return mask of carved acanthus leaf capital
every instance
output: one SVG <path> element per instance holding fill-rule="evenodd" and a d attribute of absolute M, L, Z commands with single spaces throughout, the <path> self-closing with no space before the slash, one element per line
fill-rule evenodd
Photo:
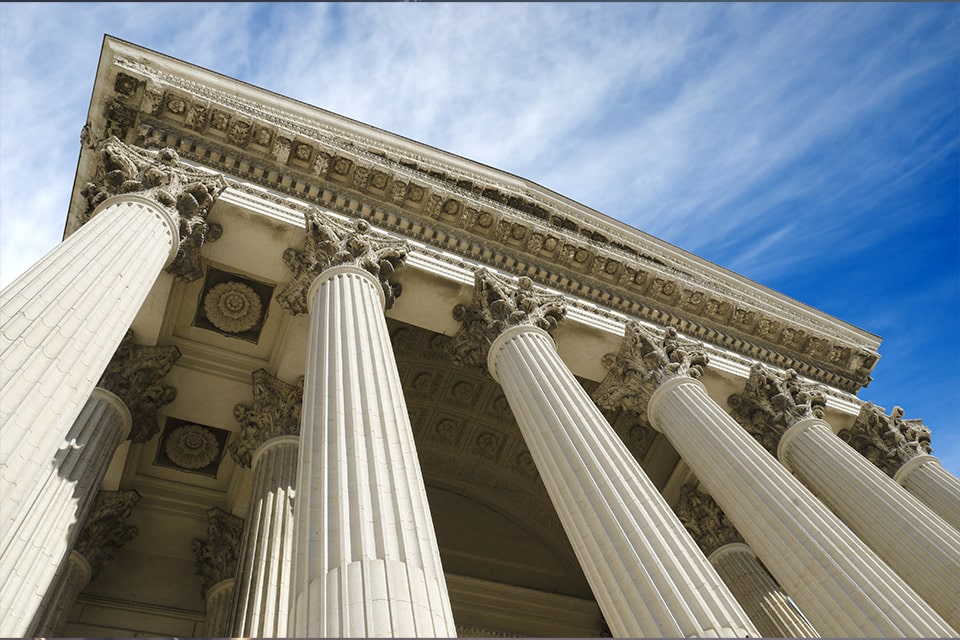
<path fill-rule="evenodd" d="M 636 412 L 644 420 L 648 420 L 647 409 L 651 395 L 659 386 L 668 380 L 679 377 L 700 378 L 709 360 L 701 343 L 681 338 L 676 330 L 671 327 L 661 333 L 647 328 L 635 321 L 626 323 L 624 336 L 619 353 L 604 355 L 603 364 L 609 371 L 592 395 L 595 402 L 603 409 L 625 409 Z"/>
<path fill-rule="evenodd" d="M 522 277 L 517 280 L 509 279 L 482 268 L 476 271 L 473 298 L 469 306 L 458 304 L 453 311 L 454 318 L 462 324 L 451 340 L 450 349 L 453 358 L 458 364 L 485 367 L 487 355 L 494 340 L 505 330 L 513 326 L 524 325 L 534 326 L 549 332 L 556 328 L 567 312 L 563 295 L 545 293 L 535 289 L 530 278 Z"/>
<path fill-rule="evenodd" d="M 191 545 L 194 552 L 197 572 L 201 577 L 201 594 L 204 598 L 208 590 L 223 580 L 236 577 L 245 520 L 215 507 L 207 512 L 208 516 L 207 541 L 195 539 Z"/>
<path fill-rule="evenodd" d="M 923 424 L 921 419 L 903 419 L 904 412 L 901 407 L 895 406 L 890 415 L 885 415 L 885 409 L 868 402 L 863 405 L 853 425 L 848 429 L 841 430 L 838 435 L 857 450 L 875 465 L 892 477 L 904 463 L 918 456 L 931 454 L 931 430 Z"/>
<path fill-rule="evenodd" d="M 279 305 L 294 315 L 308 313 L 307 294 L 314 280 L 326 269 L 342 265 L 354 266 L 366 270 L 380 282 L 385 298 L 385 308 L 391 308 L 402 289 L 396 278 L 405 261 L 409 249 L 407 241 L 373 234 L 367 221 L 358 220 L 351 226 L 323 214 L 319 209 L 311 208 L 305 212 L 305 248 L 302 252 L 290 247 L 283 254 L 284 262 L 294 275 L 277 296 Z"/>
<path fill-rule="evenodd" d="M 826 404 L 824 395 L 818 385 L 803 382 L 794 370 L 790 369 L 781 374 L 756 362 L 751 368 L 750 375 L 742 393 L 731 395 L 728 400 L 734 418 L 769 451 L 776 456 L 779 443 L 784 432 L 797 422 L 803 419 L 823 417 Z"/>
<path fill-rule="evenodd" d="M 213 241 L 220 237 L 222 228 L 207 223 L 207 217 L 214 202 L 228 185 L 223 176 L 196 169 L 181 163 L 175 150 L 168 148 L 153 152 L 128 145 L 112 136 L 97 144 L 96 155 L 98 162 L 93 182 L 88 182 L 81 192 L 88 205 L 81 218 L 87 221 L 99 204 L 113 196 L 124 194 L 134 194 L 148 198 L 172 214 L 179 222 L 179 252 L 166 270 L 183 280 L 192 281 L 202 277 L 199 252 L 204 242 Z"/>
<path fill-rule="evenodd" d="M 252 372 L 253 396 L 253 407 L 238 403 L 234 410 L 234 416 L 240 424 L 240 430 L 236 433 L 228 447 L 229 452 L 235 461 L 242 466 L 250 468 L 252 454 L 265 442 L 271 438 L 287 435 L 295 436 L 299 434 L 303 393 L 303 382 L 302 377 L 297 385 L 286 383 L 263 369 Z"/>
<path fill-rule="evenodd" d="M 74 549 L 85 557 L 91 568 L 91 574 L 94 579 L 106 564 L 111 561 L 125 544 L 135 538 L 138 533 L 138 526 L 125 524 L 134 506 L 141 498 L 136 490 L 112 491 L 101 490 L 97 494 L 89 514 L 78 534 Z"/>
<path fill-rule="evenodd" d="M 134 442 L 146 442 L 159 432 L 158 411 L 161 406 L 171 403 L 176 397 L 175 387 L 160 384 L 160 380 L 168 374 L 173 365 L 182 356 L 177 346 L 148 346 L 135 343 L 133 332 L 128 330 L 97 385 L 118 396 L 126 405 L 131 414 L 132 426 L 129 439 Z"/>
<path fill-rule="evenodd" d="M 690 484 L 686 484 L 681 489 L 680 497 L 676 509 L 677 516 L 702 550 L 708 556 L 721 547 L 727 544 L 745 542 L 741 536 L 712 497 L 698 490 Z"/>

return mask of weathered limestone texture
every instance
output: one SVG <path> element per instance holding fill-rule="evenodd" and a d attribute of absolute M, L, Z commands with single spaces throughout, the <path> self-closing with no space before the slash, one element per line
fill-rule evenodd
<path fill-rule="evenodd" d="M 559 356 L 547 330 L 554 328 L 565 313 L 562 297 L 536 294 L 529 281 L 522 278 L 518 285 L 480 269 L 476 275 L 473 304 L 454 311 L 463 326 L 453 340 L 456 360 L 465 365 L 485 360 L 493 377 L 501 384 L 531 454 L 607 622 L 616 636 L 731 637 L 757 636 L 757 630 L 642 469 Z"/>
<path fill-rule="evenodd" d="M 182 265 L 207 235 L 206 214 L 225 182 L 179 165 L 176 153 L 167 148 L 156 155 L 139 152 L 112 138 L 99 145 L 98 185 L 89 184 L 84 193 L 88 198 L 87 223 L 0 293 L 0 392 L 0 419 L 5 433 L 0 443 L 0 493 L 2 497 L 3 549 L 9 544 L 8 536 L 16 530 L 18 516 L 24 513 L 43 485 L 42 478 L 67 442 L 70 430 L 165 264 Z M 183 277 L 198 275 L 188 268 Z"/>
<path fill-rule="evenodd" d="M 680 499 L 676 508 L 678 516 L 757 627 L 763 637 L 784 638 L 820 637 L 817 631 L 790 601 L 788 596 L 772 577 L 711 497 L 688 484 L 682 487 Z"/>
<path fill-rule="evenodd" d="M 841 430 L 838 435 L 925 504 L 931 508 L 955 528 L 960 530 L 960 479 L 944 469 L 937 458 L 931 455 L 931 431 L 918 419 L 903 419 L 904 412 L 901 407 L 895 407 L 889 416 L 885 415 L 884 408 L 865 402 L 853 425 L 848 429 Z"/>
<path fill-rule="evenodd" d="M 70 553 L 46 599 L 42 617 L 34 632 L 33 636 L 52 637 L 61 636 L 68 615 L 80 593 L 91 580 L 95 579 L 106 564 L 112 561 L 125 544 L 137 536 L 139 527 L 125 523 L 140 496 L 135 490 L 115 491 L 100 491 L 97 495 L 95 502 L 80 531 L 75 547 Z"/>
<path fill-rule="evenodd" d="M 960 532 L 840 439 L 821 418 L 823 411 L 816 388 L 802 382 L 792 370 L 781 374 L 758 364 L 753 367 L 744 392 L 731 398 L 735 418 L 751 430 L 766 430 L 766 440 L 777 445 L 776 455 L 790 471 L 828 506 L 929 604 L 954 627 L 960 626 Z"/>
<path fill-rule="evenodd" d="M 231 635 L 235 637 L 286 637 L 288 627 L 292 573 L 294 507 L 302 397 L 302 385 L 290 385 L 261 369 L 253 373 L 254 406 L 238 405 L 234 413 L 242 427 L 228 449 L 238 465 L 252 467 L 253 474 L 251 498 L 244 531 L 230 624 Z"/>
<path fill-rule="evenodd" d="M 233 589 L 237 573 L 240 548 L 244 527 L 244 520 L 215 507 L 208 511 L 208 540 L 194 540 L 193 549 L 196 560 L 197 573 L 201 576 L 201 594 L 205 599 L 206 610 L 205 619 L 205 632 L 208 637 L 225 637 L 229 635 L 228 625 L 233 601 Z"/>
<path fill-rule="evenodd" d="M 310 313 L 295 513 L 294 612 L 290 635 L 313 637 L 453 637 L 455 627 L 407 409 L 383 311 L 400 291 L 393 278 L 406 256 L 405 243 L 373 235 L 364 222 L 351 230 L 313 211 L 307 213 L 306 251 L 288 251 L 284 257 L 295 276 L 277 298 L 291 313 Z"/>
<path fill-rule="evenodd" d="M 90 510 L 111 459 L 117 447 L 130 432 L 130 415 L 125 405 L 113 394 L 98 387 L 88 400 L 67 436 L 63 448 L 58 451 L 45 473 L 36 480 L 38 484 L 32 501 L 16 514 L 9 514 L 5 506 L 3 517 L 16 516 L 15 524 L 10 529 L 4 528 L 4 546 L 0 555 L 0 572 L 5 578 L 0 588 L 0 636 L 21 637 L 27 635 L 36 624 L 45 595 L 54 583 L 56 574 L 74 546 L 80 527 Z"/>
<path fill-rule="evenodd" d="M 819 632 L 827 636 L 928 637 L 952 636 L 957 633 L 868 547 L 708 395 L 698 378 L 708 361 L 699 344 L 684 340 L 671 328 L 662 335 L 633 322 L 626 326 L 624 343 L 618 356 L 607 359 L 611 370 L 594 394 L 601 406 L 621 406 L 638 412 L 667 437 L 773 576 L 794 599 Z"/>

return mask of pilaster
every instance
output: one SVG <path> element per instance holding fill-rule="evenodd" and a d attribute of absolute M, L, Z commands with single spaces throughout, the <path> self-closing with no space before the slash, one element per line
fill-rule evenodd
<path fill-rule="evenodd" d="M 675 331 L 655 332 L 634 322 L 628 323 L 621 353 L 613 358 L 610 372 L 595 394 L 601 403 L 619 399 L 613 406 L 645 412 L 651 425 L 663 433 L 705 486 L 746 541 L 776 579 L 795 600 L 820 633 L 835 636 L 949 636 L 955 632 L 828 509 L 716 403 L 696 377 L 704 363 L 701 348 L 680 338 Z"/>
<path fill-rule="evenodd" d="M 493 377 L 500 382 L 530 452 L 608 624 L 615 635 L 631 637 L 668 636 L 683 637 L 756 636 L 756 629 L 702 554 L 634 458 L 561 359 L 548 332 L 562 319 L 565 307 L 562 297 L 537 292 L 527 278 L 515 282 L 480 269 L 475 276 L 474 298 L 470 307 L 458 307 L 454 313 L 463 325 L 453 339 L 454 359 L 466 365 L 485 360 Z"/>

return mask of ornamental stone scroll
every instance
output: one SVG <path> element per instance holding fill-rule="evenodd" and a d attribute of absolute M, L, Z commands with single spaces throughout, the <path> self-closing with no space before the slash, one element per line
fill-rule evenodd
<path fill-rule="evenodd" d="M 179 249 L 166 270 L 178 278 L 188 281 L 198 280 L 203 275 L 199 253 L 203 243 L 215 241 L 222 235 L 222 229 L 219 225 L 207 223 L 207 218 L 214 203 L 227 186 L 224 176 L 196 169 L 181 162 L 175 149 L 165 148 L 157 152 L 150 152 L 124 143 L 113 135 L 96 145 L 97 164 L 93 181 L 87 183 L 81 191 L 87 205 L 79 217 L 85 223 L 92 217 L 97 207 L 112 197 L 127 194 L 134 194 L 145 197 L 171 215 L 179 227 Z"/>
<path fill-rule="evenodd" d="M 293 315 L 308 313 L 308 293 L 312 284 L 321 273 L 332 267 L 344 265 L 357 267 L 366 271 L 379 281 L 383 295 L 385 308 L 390 309 L 401 292 L 401 285 L 396 280 L 404 263 L 409 249 L 407 241 L 373 233 L 368 222 L 358 219 L 352 226 L 324 214 L 315 207 L 304 212 L 305 220 L 305 249 L 301 251 L 290 247 L 283 253 L 283 260 L 294 276 L 276 296 L 278 304 Z"/>

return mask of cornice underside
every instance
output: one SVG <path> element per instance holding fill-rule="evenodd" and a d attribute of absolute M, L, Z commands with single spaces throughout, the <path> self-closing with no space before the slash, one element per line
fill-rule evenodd
<path fill-rule="evenodd" d="M 470 261 L 487 263 L 622 314 L 677 328 L 689 336 L 783 368 L 792 368 L 805 376 L 853 393 L 866 384 L 878 356 L 873 349 L 788 320 L 788 313 L 770 313 L 747 300 L 713 290 L 652 257 L 598 240 L 576 225 L 543 209 L 532 213 L 486 197 L 480 187 L 452 186 L 428 175 L 419 175 L 409 166 L 395 167 L 384 157 L 362 158 L 353 150 L 333 149 L 316 140 L 296 140 L 277 127 L 268 127 L 206 102 L 200 109 L 185 97 L 171 92 L 148 96 L 144 83 L 120 73 L 114 80 L 114 90 L 99 114 L 91 114 L 95 138 L 113 134 L 130 143 L 146 147 L 172 146 L 186 159 L 289 196 L 347 215 L 364 218 L 374 224 Z"/>

